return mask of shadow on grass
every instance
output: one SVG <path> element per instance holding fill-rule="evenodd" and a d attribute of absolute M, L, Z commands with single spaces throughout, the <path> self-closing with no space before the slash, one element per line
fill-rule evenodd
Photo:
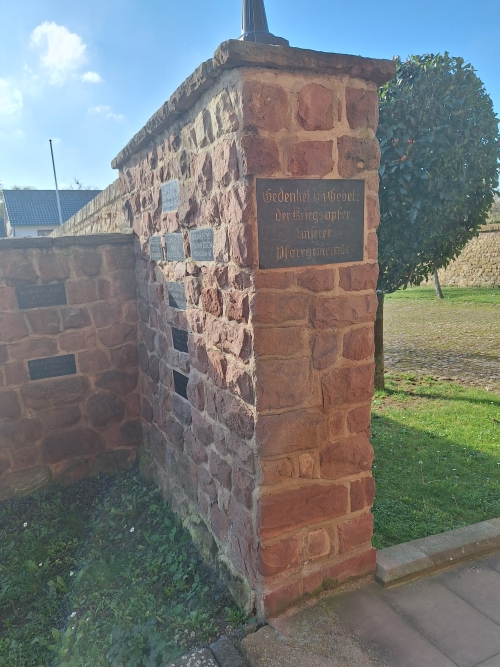
<path fill-rule="evenodd" d="M 447 394 L 444 392 L 435 391 L 431 390 L 427 392 L 393 390 L 392 388 L 387 388 L 383 391 L 383 395 L 390 396 L 404 397 L 405 396 L 417 398 L 436 400 L 457 401 L 462 401 L 478 405 L 494 405 L 500 407 L 500 396 L 496 393 L 492 393 L 484 398 L 471 398 L 470 395 L 465 396 L 461 396 L 456 392 L 452 394 Z M 464 391 L 472 389 L 470 387 L 464 388 Z"/>
<path fill-rule="evenodd" d="M 375 519 L 374 546 L 379 549 L 500 516 L 500 449 L 498 457 L 480 450 L 480 446 L 470 446 L 426 430 L 412 427 L 384 416 L 374 415 L 372 421 L 372 440 L 376 458 L 373 472 L 376 482 L 376 496 L 373 511 Z"/>

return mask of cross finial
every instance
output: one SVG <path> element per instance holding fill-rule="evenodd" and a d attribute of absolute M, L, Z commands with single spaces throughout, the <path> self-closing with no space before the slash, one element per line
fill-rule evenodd
<path fill-rule="evenodd" d="M 289 45 L 288 40 L 274 35 L 269 32 L 264 4 L 264 0 L 243 0 L 242 9 L 242 33 L 240 40 L 276 45 Z"/>

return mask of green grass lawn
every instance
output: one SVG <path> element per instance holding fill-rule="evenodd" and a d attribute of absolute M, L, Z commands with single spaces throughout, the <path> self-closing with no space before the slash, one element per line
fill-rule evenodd
<path fill-rule="evenodd" d="M 474 287 L 469 288 L 455 287 L 442 287 L 444 299 L 438 300 L 433 286 L 421 286 L 417 287 L 410 287 L 406 289 L 401 289 L 391 294 L 386 294 L 386 299 L 417 300 L 432 300 L 443 304 L 449 302 L 456 303 L 465 302 L 469 303 L 494 304 L 500 305 L 500 288 Z"/>
<path fill-rule="evenodd" d="M 430 378 L 405 374 L 386 376 L 386 390 L 376 392 L 373 408 L 372 427 L 372 440 L 375 451 L 374 475 L 377 487 L 374 509 L 375 523 L 374 547 L 382 548 L 492 518 L 500 516 L 500 396 L 484 390 L 466 387 L 450 382 L 438 382 Z"/>
<path fill-rule="evenodd" d="M 67 489 L 52 489 L 0 504 L 0 667 L 156 667 L 196 646 L 211 641 L 228 630 L 228 623 L 243 620 L 231 600 L 227 590 L 214 574 L 203 566 L 188 534 L 171 512 L 157 489 L 146 485 L 134 470 L 78 482 Z"/>

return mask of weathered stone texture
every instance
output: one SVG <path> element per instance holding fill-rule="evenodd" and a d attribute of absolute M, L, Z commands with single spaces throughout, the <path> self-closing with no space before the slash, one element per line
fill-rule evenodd
<path fill-rule="evenodd" d="M 441 285 L 446 286 L 474 287 L 478 286 L 485 287 L 500 287 L 500 224 L 489 224 L 480 229 L 479 236 L 471 240 L 462 251 L 460 255 L 445 268 L 438 271 Z"/>
<path fill-rule="evenodd" d="M 0 498 L 32 492 L 54 479 L 67 483 L 85 475 L 104 470 L 113 470 L 132 461 L 140 444 L 140 436 L 130 434 L 141 430 L 137 406 L 139 399 L 137 345 L 137 323 L 131 313 L 137 312 L 135 298 L 135 259 L 130 236 L 121 235 L 113 236 L 103 235 L 54 239 L 22 239 L 22 252 L 16 246 L 20 240 L 4 240 L 0 245 L 0 298 L 3 307 L 0 317 L 0 359 L 5 382 L 0 395 Z M 9 285 L 26 283 L 27 279 L 31 285 L 65 283 L 69 305 L 40 307 L 20 311 Z M 27 360 L 61 355 L 75 353 L 77 374 L 30 381 Z M 132 284 L 134 289 L 122 290 L 111 303 L 99 298 L 99 282 L 108 281 L 113 284 L 118 273 L 121 284 Z M 25 269 L 25 281 L 16 266 Z"/>

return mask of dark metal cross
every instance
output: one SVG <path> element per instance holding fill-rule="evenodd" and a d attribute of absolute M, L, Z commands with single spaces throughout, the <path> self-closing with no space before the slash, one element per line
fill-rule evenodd
<path fill-rule="evenodd" d="M 276 45 L 289 45 L 288 40 L 274 35 L 269 32 L 265 9 L 263 0 L 243 0 L 242 9 L 242 34 L 240 38 L 243 41 L 248 41 Z"/>

